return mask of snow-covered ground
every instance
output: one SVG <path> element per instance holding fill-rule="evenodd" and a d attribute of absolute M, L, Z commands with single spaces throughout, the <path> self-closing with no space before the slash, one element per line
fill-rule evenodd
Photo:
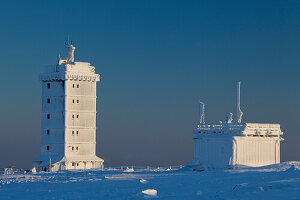
<path fill-rule="evenodd" d="M 300 162 L 287 162 L 281 164 L 257 168 L 246 168 L 235 170 L 221 170 L 200 172 L 196 172 L 180 170 L 134 170 L 129 170 L 123 171 L 119 170 L 89 171 L 65 171 L 49 173 L 23 174 L 5 175 L 0 175 L 0 199 L 102 199 L 147 199 L 151 198 L 166 199 L 247 199 L 283 199 L 287 200 L 294 199 L 300 199 Z"/>

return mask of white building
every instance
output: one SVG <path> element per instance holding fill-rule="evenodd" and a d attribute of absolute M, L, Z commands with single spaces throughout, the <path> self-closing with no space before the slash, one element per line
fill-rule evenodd
<path fill-rule="evenodd" d="M 54 171 L 68 169 L 80 169 L 103 168 L 103 164 L 104 160 L 96 156 L 96 84 L 100 79 L 100 75 L 95 73 L 95 67 L 91 66 L 89 62 L 74 62 L 74 55 L 75 47 L 67 41 L 66 46 L 66 59 L 60 59 L 56 66 L 46 67 L 46 71 L 39 76 L 42 83 L 42 96 L 41 145 L 41 152 L 40 157 L 34 160 L 34 165 L 37 170 Z"/>
<path fill-rule="evenodd" d="M 199 122 L 195 128 L 193 141 L 194 143 L 194 157 L 188 166 L 195 170 L 216 169 L 233 168 L 236 166 L 248 166 L 255 167 L 273 164 L 280 163 L 280 141 L 284 140 L 281 136 L 283 133 L 280 128 L 280 124 L 245 123 L 241 123 L 242 113 L 240 107 L 240 82 L 238 82 L 237 99 L 237 118 L 235 123 L 232 118 L 232 113 L 228 113 L 225 122 L 213 123 L 205 123 L 204 116 L 204 104 L 200 101 L 200 118 Z"/>

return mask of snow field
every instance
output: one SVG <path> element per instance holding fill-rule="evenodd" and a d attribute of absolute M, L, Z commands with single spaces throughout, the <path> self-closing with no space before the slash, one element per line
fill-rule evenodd
<path fill-rule="evenodd" d="M 243 168 L 236 170 L 221 170 L 198 172 L 180 170 L 158 171 L 152 170 L 144 171 L 135 170 L 132 172 L 124 172 L 124 170 L 119 170 L 63 171 L 50 173 L 46 173 L 3 175 L 0 176 L 0 199 L 96 199 L 147 199 L 151 198 L 160 199 L 186 199 L 190 200 L 197 199 L 250 199 L 300 199 L 300 162 L 288 162 L 280 164 L 257 168 Z"/>

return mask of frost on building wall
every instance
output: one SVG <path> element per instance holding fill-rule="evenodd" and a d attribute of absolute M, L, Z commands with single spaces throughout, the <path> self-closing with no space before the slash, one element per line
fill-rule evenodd
<path fill-rule="evenodd" d="M 233 168 L 236 166 L 248 166 L 255 167 L 273 164 L 280 163 L 280 142 L 284 139 L 281 137 L 283 133 L 280 128 L 280 124 L 245 123 L 242 122 L 242 116 L 243 114 L 240 108 L 240 82 L 238 82 L 237 93 L 237 114 L 235 122 L 232 117 L 232 113 L 228 113 L 225 122 L 213 123 L 206 123 L 204 117 L 204 104 L 200 101 L 200 119 L 194 130 L 194 136 L 193 140 L 194 144 L 194 157 L 188 166 L 194 170 L 216 169 L 229 168 Z"/>
<path fill-rule="evenodd" d="M 34 167 L 39 170 L 51 171 L 68 169 L 80 169 L 103 168 L 103 164 L 104 160 L 96 156 L 96 84 L 100 79 L 100 75 L 95 73 L 95 67 L 91 66 L 89 62 L 75 62 L 74 57 L 75 48 L 72 43 L 66 42 L 66 59 L 59 58 L 58 65 L 46 67 L 46 71 L 40 74 L 40 79 L 42 83 L 42 99 L 41 142 L 41 152 L 40 157 L 34 160 Z"/>

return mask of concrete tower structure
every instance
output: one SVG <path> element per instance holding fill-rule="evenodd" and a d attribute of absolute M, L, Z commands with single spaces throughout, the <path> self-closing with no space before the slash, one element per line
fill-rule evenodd
<path fill-rule="evenodd" d="M 91 66 L 89 62 L 75 62 L 74 55 L 75 48 L 72 43 L 66 42 L 66 59 L 59 58 L 57 65 L 47 67 L 44 73 L 40 74 L 40 79 L 42 82 L 42 98 L 41 151 L 40 157 L 34 160 L 34 165 L 37 170 L 52 171 L 68 169 L 80 169 L 103 168 L 103 164 L 104 160 L 96 156 L 96 84 L 100 79 L 100 75 L 95 73 L 95 67 Z"/>

